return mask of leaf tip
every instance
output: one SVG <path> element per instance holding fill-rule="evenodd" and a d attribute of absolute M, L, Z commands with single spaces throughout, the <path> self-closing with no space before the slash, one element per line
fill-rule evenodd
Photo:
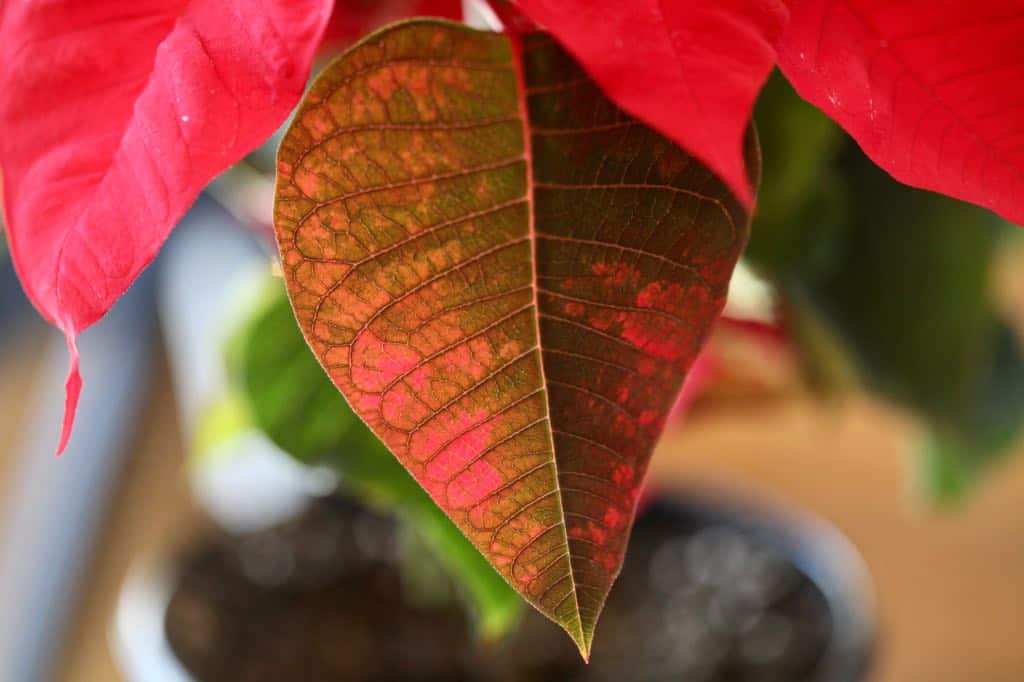
<path fill-rule="evenodd" d="M 577 613 L 577 617 L 574 622 L 575 628 L 563 622 L 559 623 L 575 644 L 585 664 L 589 664 L 590 660 L 593 632 L 592 630 L 588 632 L 584 627 Z"/>
<path fill-rule="evenodd" d="M 590 641 L 585 639 L 581 641 L 576 641 L 577 646 L 584 663 L 588 665 L 590 661 L 591 645 Z"/>
<path fill-rule="evenodd" d="M 65 408 L 60 439 L 55 455 L 60 456 L 65 450 L 71 435 L 78 402 L 82 386 L 82 381 L 79 368 L 79 354 L 75 334 L 66 331 L 66 336 L 69 355 L 69 370 L 65 385 Z"/>

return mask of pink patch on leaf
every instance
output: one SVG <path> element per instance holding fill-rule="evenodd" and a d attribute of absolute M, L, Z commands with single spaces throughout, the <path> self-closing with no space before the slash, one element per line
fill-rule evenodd
<path fill-rule="evenodd" d="M 612 475 L 613 482 L 619 487 L 626 487 L 632 484 L 635 476 L 634 468 L 626 464 L 618 464 L 614 469 Z"/>
<path fill-rule="evenodd" d="M 374 93 L 383 100 L 388 100 L 394 92 L 398 89 L 399 85 L 392 70 L 379 70 L 367 79 L 367 84 Z"/>
<path fill-rule="evenodd" d="M 489 412 L 483 410 L 476 410 L 472 412 L 463 412 L 456 418 L 450 413 L 440 413 L 412 436 L 410 450 L 413 457 L 421 461 L 431 459 L 427 466 L 426 472 L 429 477 L 435 480 L 449 480 L 458 469 L 465 466 L 490 443 L 494 421 L 488 421 Z"/>
<path fill-rule="evenodd" d="M 628 520 L 627 515 L 621 511 L 618 507 L 610 506 L 606 509 L 603 517 L 603 521 L 608 528 L 613 529 L 619 529 Z"/>
<path fill-rule="evenodd" d="M 658 325 L 651 324 L 649 320 L 631 316 L 624 325 L 621 333 L 622 337 L 646 353 L 665 360 L 675 362 L 684 357 L 689 351 L 687 345 L 678 338 L 679 334 L 674 334 Z"/>
<path fill-rule="evenodd" d="M 648 308 L 665 311 L 672 311 L 680 309 L 689 290 L 674 282 L 665 283 L 656 281 L 645 286 L 637 295 L 636 302 L 639 307 Z"/>
<path fill-rule="evenodd" d="M 571 317 L 578 317 L 584 314 L 585 308 L 583 304 L 576 302 L 569 302 L 564 305 L 564 312 Z"/>
<path fill-rule="evenodd" d="M 603 284 L 612 287 L 621 287 L 627 285 L 636 285 L 640 282 L 641 274 L 638 269 L 626 263 L 618 262 L 614 263 L 598 262 L 591 267 L 591 271 L 595 274 L 603 278 Z"/>
<path fill-rule="evenodd" d="M 587 521 L 584 525 L 575 525 L 568 528 L 568 535 L 572 538 L 576 538 L 580 539 L 603 546 L 607 540 L 607 531 L 591 521 Z"/>
<path fill-rule="evenodd" d="M 382 390 L 397 378 L 415 368 L 421 360 L 421 356 L 411 347 L 405 344 L 386 342 L 369 330 L 358 336 L 352 348 L 352 381 L 361 390 L 369 392 Z"/>
<path fill-rule="evenodd" d="M 478 460 L 449 483 L 446 490 L 448 503 L 455 509 L 466 508 L 481 501 L 500 487 L 503 482 L 503 478 L 495 467 L 483 460 Z"/>

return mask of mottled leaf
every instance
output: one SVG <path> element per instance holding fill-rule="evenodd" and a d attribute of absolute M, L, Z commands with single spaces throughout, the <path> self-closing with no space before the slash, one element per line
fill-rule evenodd
<path fill-rule="evenodd" d="M 1019 87 L 1024 69 L 1024 4 L 1019 0 L 947 1 L 791 0 L 791 19 L 778 45 L 780 67 L 800 94 L 842 125 L 854 137 L 869 157 L 900 181 L 984 206 L 1015 222 L 1024 224 L 1024 108 Z"/>
<path fill-rule="evenodd" d="M 229 364 L 252 421 L 286 452 L 304 462 L 327 465 L 339 473 L 343 488 L 360 497 L 364 502 L 398 515 L 415 530 L 440 563 L 454 577 L 472 610 L 481 636 L 491 640 L 505 633 L 520 617 L 522 601 L 380 442 L 350 409 L 306 345 L 279 280 L 274 279 L 246 324 L 236 333 L 228 352 Z"/>
<path fill-rule="evenodd" d="M 536 32 L 516 39 L 442 22 L 417 21 L 384 30 L 354 47 L 317 79 L 279 149 L 276 227 L 290 297 L 307 342 L 351 405 L 500 573 L 531 603 L 567 630 L 586 657 L 604 600 L 620 568 L 648 458 L 687 371 L 722 305 L 729 278 L 747 235 L 747 216 L 721 181 L 670 141 L 619 110 L 552 39 Z"/>

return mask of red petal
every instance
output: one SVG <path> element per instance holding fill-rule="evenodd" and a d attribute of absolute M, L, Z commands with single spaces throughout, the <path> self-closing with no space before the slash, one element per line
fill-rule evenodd
<path fill-rule="evenodd" d="M 283 121 L 303 91 L 314 50 L 331 9 L 331 0 L 228 0 L 124 2 L 117 0 L 39 2 L 31 0 L 10 0 L 0 5 L 0 164 L 3 170 L 4 207 L 12 256 L 27 293 L 40 312 L 72 338 L 102 316 L 150 261 L 174 225 L 210 179 L 260 143 Z M 68 383 L 68 410 L 73 412 L 79 379 L 74 361 Z M 65 441 L 73 415 L 66 419 Z"/>
<path fill-rule="evenodd" d="M 932 0 L 906 0 L 895 4 L 863 0 L 794 0 L 791 4 L 791 21 L 779 45 L 780 66 L 800 94 L 844 126 L 871 158 L 900 181 L 985 206 L 1012 221 L 1024 224 L 1024 97 L 1019 86 L 1024 75 L 1024 4 L 1019 0 L 981 0 L 974 2 L 936 2 Z"/>
<path fill-rule="evenodd" d="M 753 196 L 743 160 L 743 139 L 755 99 L 777 58 L 772 45 L 781 34 L 788 14 L 782 0 L 716 0 L 712 2 L 645 0 L 516 0 L 524 13 L 554 34 L 619 106 L 663 133 L 711 167 L 748 206 Z"/>

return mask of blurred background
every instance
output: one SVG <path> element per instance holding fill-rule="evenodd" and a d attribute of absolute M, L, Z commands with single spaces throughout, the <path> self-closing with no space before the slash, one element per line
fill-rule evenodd
<path fill-rule="evenodd" d="M 275 139 L 214 182 L 184 220 L 158 259 L 107 318 L 81 336 L 84 388 L 74 437 L 65 455 L 55 458 L 67 358 L 62 338 L 27 305 L 2 247 L 0 259 L 0 681 L 217 680 L 582 679 L 999 682 L 1024 680 L 1024 652 L 1018 637 L 1024 594 L 1024 445 L 1019 438 L 1024 402 L 1024 368 L 1018 339 L 1024 328 L 1024 234 L 977 208 L 898 185 L 873 166 L 836 128 L 774 78 L 757 106 L 765 175 L 750 248 L 733 282 L 729 306 L 689 381 L 652 463 L 647 510 L 638 524 L 626 569 L 600 628 L 590 669 L 548 642 L 564 636 L 521 609 L 464 548 L 354 421 L 302 344 L 276 274 L 269 232 Z"/>

